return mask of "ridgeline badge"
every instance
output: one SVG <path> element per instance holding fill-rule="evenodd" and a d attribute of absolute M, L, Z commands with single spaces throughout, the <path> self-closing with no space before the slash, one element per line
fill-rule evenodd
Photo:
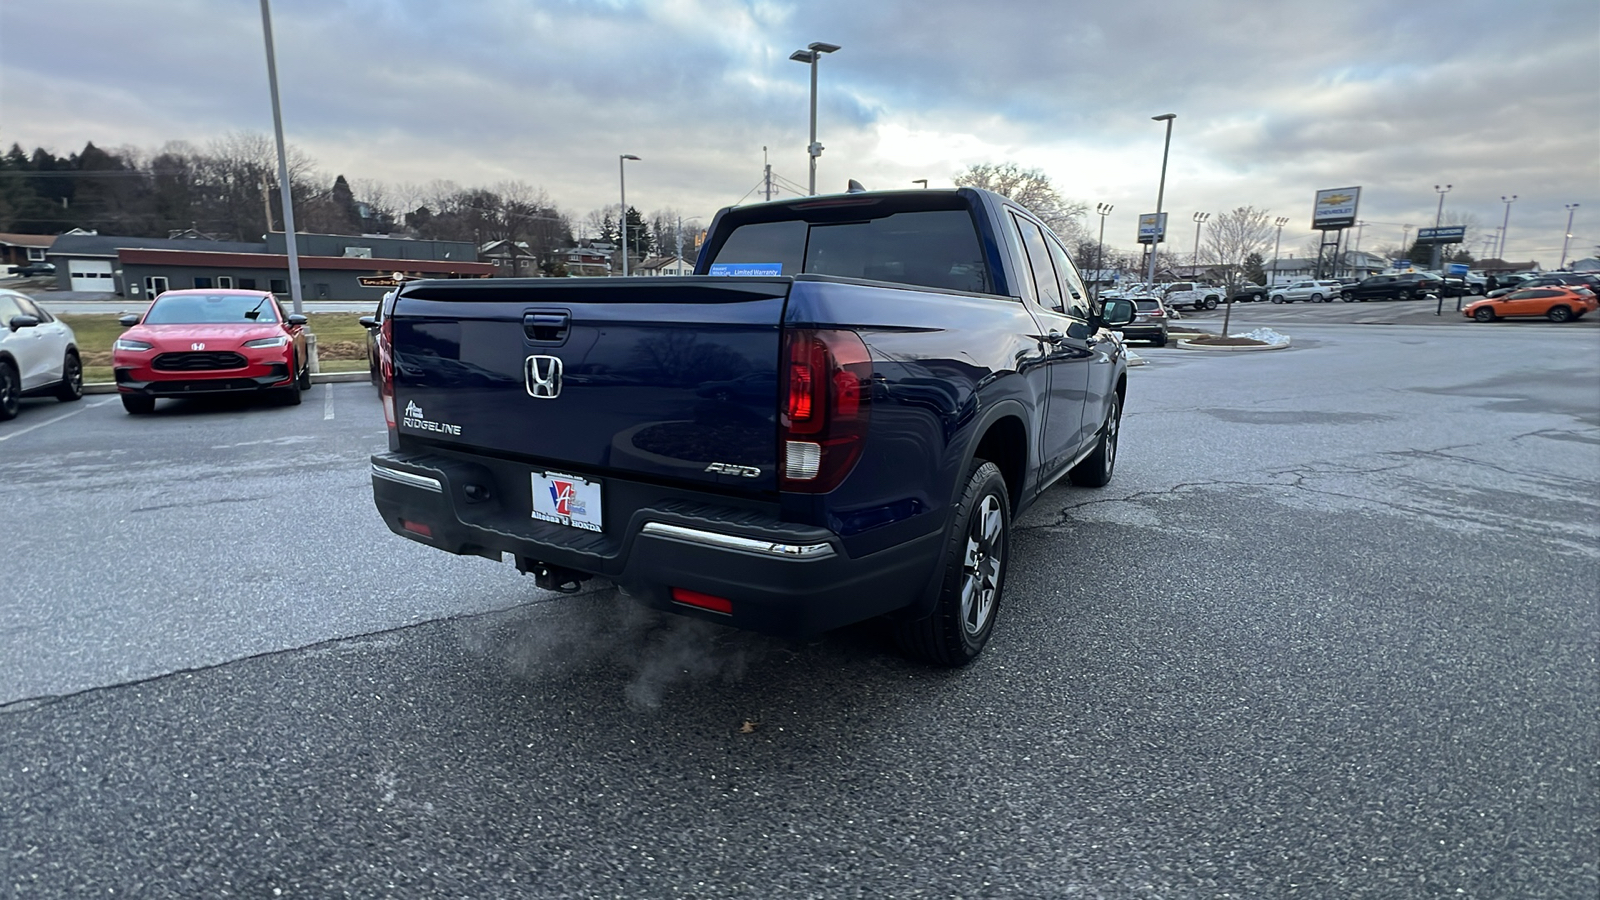
<path fill-rule="evenodd" d="M 459 437 L 461 433 L 461 426 L 428 420 L 420 406 L 413 401 L 408 401 L 400 425 L 404 428 L 422 431 L 429 431 Z"/>

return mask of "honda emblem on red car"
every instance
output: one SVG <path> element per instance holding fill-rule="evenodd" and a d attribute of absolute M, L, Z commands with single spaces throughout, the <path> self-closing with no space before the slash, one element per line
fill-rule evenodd
<path fill-rule="evenodd" d="M 196 351 L 201 351 L 205 350 L 206 345 L 201 342 L 195 342 L 191 344 L 191 350 Z"/>

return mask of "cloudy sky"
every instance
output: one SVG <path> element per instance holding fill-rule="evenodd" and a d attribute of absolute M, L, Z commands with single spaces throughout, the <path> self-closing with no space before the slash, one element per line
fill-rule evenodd
<path fill-rule="evenodd" d="M 1433 225 L 1439 185 L 1450 184 L 1444 217 L 1476 223 L 1468 248 L 1481 256 L 1513 193 L 1506 257 L 1557 263 L 1569 204 L 1578 202 L 1572 254 L 1591 255 L 1600 241 L 1600 4 L 1592 0 L 1318 0 L 1120 0 L 271 0 L 286 136 L 331 176 L 420 184 L 443 178 L 471 186 L 517 179 L 544 188 L 562 209 L 577 216 L 616 199 L 618 153 L 643 157 L 627 166 L 629 202 L 646 211 L 668 208 L 707 219 L 718 207 L 757 198 L 765 146 L 777 174 L 805 185 L 809 69 L 787 57 L 814 40 L 842 45 L 820 62 L 818 190 L 839 191 L 851 177 L 873 188 L 944 185 L 971 163 L 1011 161 L 1046 172 L 1066 198 L 1113 205 L 1107 243 L 1132 247 L 1137 213 L 1154 211 L 1164 128 L 1150 116 L 1175 112 L 1165 203 L 1175 235 L 1192 234 L 1192 214 L 1250 205 L 1292 218 L 1282 235 L 1285 255 L 1306 243 L 1314 191 L 1360 185 L 1364 250 L 1399 243 L 1403 226 Z M 86 143 L 153 150 L 173 139 L 200 145 L 229 131 L 272 132 L 258 0 L 3 0 L 0 4 L 0 141 L 73 153 Z"/>

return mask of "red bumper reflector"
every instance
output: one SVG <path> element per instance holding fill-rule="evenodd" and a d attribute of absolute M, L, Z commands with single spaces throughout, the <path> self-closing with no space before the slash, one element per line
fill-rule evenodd
<path fill-rule="evenodd" d="M 422 536 L 431 538 L 432 534 L 431 528 L 425 524 L 402 519 L 401 526 L 405 530 Z"/>
<path fill-rule="evenodd" d="M 674 587 L 671 591 L 671 596 L 674 602 L 719 613 L 732 615 L 732 602 L 728 599 L 695 591 Z"/>

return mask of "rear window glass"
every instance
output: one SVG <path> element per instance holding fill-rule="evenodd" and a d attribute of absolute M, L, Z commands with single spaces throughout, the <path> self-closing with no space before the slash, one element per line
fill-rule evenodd
<path fill-rule="evenodd" d="M 796 220 L 750 223 L 734 229 L 710 262 L 712 274 L 818 274 L 884 281 L 971 292 L 989 292 L 989 279 L 974 222 L 967 210 L 921 210 L 901 212 L 864 221 L 817 223 Z"/>
<path fill-rule="evenodd" d="M 1157 300 L 1135 299 L 1136 308 L 1140 311 L 1152 311 L 1159 308 L 1159 304 Z"/>

